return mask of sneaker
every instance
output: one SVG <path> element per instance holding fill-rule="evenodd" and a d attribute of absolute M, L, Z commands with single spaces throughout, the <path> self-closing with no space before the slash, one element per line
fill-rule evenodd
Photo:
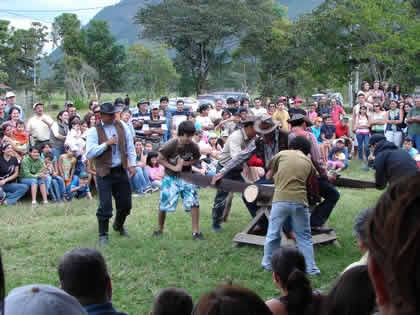
<path fill-rule="evenodd" d="M 46 200 L 42 202 L 44 205 L 48 204 L 50 203 Z"/>
<path fill-rule="evenodd" d="M 36 201 L 32 201 L 31 205 L 34 207 L 37 206 L 37 202 Z"/>
<path fill-rule="evenodd" d="M 202 233 L 200 232 L 196 233 L 193 233 L 192 235 L 192 239 L 195 240 L 204 240 L 204 237 Z"/>
<path fill-rule="evenodd" d="M 157 237 L 162 235 L 163 233 L 159 230 L 155 230 L 152 235 L 153 237 Z"/>
<path fill-rule="evenodd" d="M 145 188 L 144 194 L 151 193 L 153 191 L 151 187 L 150 187 L 146 189 Z"/>

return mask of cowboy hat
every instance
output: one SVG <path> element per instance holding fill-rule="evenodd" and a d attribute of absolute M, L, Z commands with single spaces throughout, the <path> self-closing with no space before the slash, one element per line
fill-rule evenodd
<path fill-rule="evenodd" d="M 299 121 L 306 122 L 307 127 L 309 127 L 313 125 L 312 121 L 306 116 L 302 114 L 296 114 L 292 116 L 293 117 L 289 119 L 288 122 L 291 123 Z"/>
<path fill-rule="evenodd" d="M 100 105 L 100 112 L 106 114 L 113 114 L 121 111 L 121 108 L 113 103 L 111 102 L 106 102 Z"/>
<path fill-rule="evenodd" d="M 257 133 L 264 134 L 268 134 L 270 133 L 277 128 L 280 124 L 280 122 L 278 121 L 273 120 L 271 116 L 265 114 L 259 118 L 255 123 L 255 127 L 254 128 Z"/>

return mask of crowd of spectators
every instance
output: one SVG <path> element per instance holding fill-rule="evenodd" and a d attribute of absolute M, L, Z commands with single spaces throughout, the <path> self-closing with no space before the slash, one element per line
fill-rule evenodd
<path fill-rule="evenodd" d="M 217 287 L 204 294 L 194 302 L 187 290 L 179 288 L 167 288 L 159 291 L 153 299 L 150 314 L 205 315 L 263 314 L 286 315 L 296 314 L 309 315 L 369 315 L 373 314 L 388 315 L 418 314 L 420 310 L 418 305 L 419 293 L 419 218 L 417 211 L 420 194 L 418 188 L 420 177 L 416 175 L 403 178 L 399 181 L 390 185 L 379 199 L 375 207 L 361 211 L 355 220 L 354 232 L 359 247 L 364 254 L 361 260 L 348 266 L 337 278 L 329 290 L 323 291 L 314 290 L 307 269 L 304 256 L 299 250 L 293 247 L 280 248 L 274 252 L 271 259 L 273 285 L 281 294 L 264 302 L 259 295 L 249 289 L 229 283 Z M 48 285 L 32 284 L 12 289 L 3 302 L 5 291 L 4 276 L 0 259 L 0 313 L 8 315 L 59 314 L 122 315 L 127 314 L 116 310 L 112 303 L 113 289 L 112 281 L 104 257 L 96 248 L 76 248 L 62 255 L 57 267 L 60 289 Z"/>

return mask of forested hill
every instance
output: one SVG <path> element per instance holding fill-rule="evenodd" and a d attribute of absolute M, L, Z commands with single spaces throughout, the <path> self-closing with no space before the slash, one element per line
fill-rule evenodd
<path fill-rule="evenodd" d="M 133 23 L 133 18 L 138 10 L 140 8 L 144 7 L 146 3 L 157 3 L 161 0 L 122 0 L 117 5 L 109 6 L 101 10 L 93 19 L 102 20 L 106 20 L 110 27 L 112 34 L 117 38 L 118 42 L 124 45 L 128 45 L 138 40 L 137 36 L 139 31 L 139 26 L 134 24 Z M 290 19 L 295 19 L 298 15 L 309 12 L 319 5 L 324 0 L 276 0 L 280 3 L 288 8 L 287 12 Z"/>
<path fill-rule="evenodd" d="M 150 3 L 152 4 L 160 2 L 162 0 L 122 0 L 118 3 L 104 8 L 95 15 L 93 19 L 98 20 L 103 20 L 107 21 L 112 35 L 116 38 L 118 43 L 127 46 L 137 42 L 148 44 L 148 40 L 139 40 L 138 37 L 139 31 L 141 26 L 133 23 L 133 19 L 139 9 Z M 287 8 L 287 12 L 289 19 L 295 19 L 298 15 L 306 13 L 311 11 L 323 2 L 323 0 L 276 0 L 281 4 Z M 44 59 L 41 63 L 41 77 L 48 77 L 51 73 L 51 65 L 50 67 Z M 54 62 L 61 58 L 61 51 L 59 47 L 49 55 L 51 61 Z"/>

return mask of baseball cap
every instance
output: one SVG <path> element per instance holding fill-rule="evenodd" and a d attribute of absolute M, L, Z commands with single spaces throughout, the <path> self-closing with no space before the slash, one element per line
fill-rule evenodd
<path fill-rule="evenodd" d="M 14 93 L 10 91 L 8 92 L 7 92 L 5 97 L 8 98 L 17 96 L 14 94 L 16 93 Z"/>
<path fill-rule="evenodd" d="M 5 300 L 5 314 L 12 315 L 86 315 L 87 313 L 77 300 L 62 290 L 48 285 L 36 284 L 32 284 L 13 289 L 8 295 Z"/>
<path fill-rule="evenodd" d="M 297 97 L 296 99 L 295 97 L 295 101 L 294 99 L 295 103 L 302 103 L 302 99 Z"/>
<path fill-rule="evenodd" d="M 85 172 L 81 172 L 79 175 L 79 178 L 82 179 L 86 179 L 90 176 L 87 175 L 89 174 Z"/>
<path fill-rule="evenodd" d="M 33 109 L 34 109 L 39 105 L 45 105 L 42 103 L 34 103 L 33 105 Z"/>

